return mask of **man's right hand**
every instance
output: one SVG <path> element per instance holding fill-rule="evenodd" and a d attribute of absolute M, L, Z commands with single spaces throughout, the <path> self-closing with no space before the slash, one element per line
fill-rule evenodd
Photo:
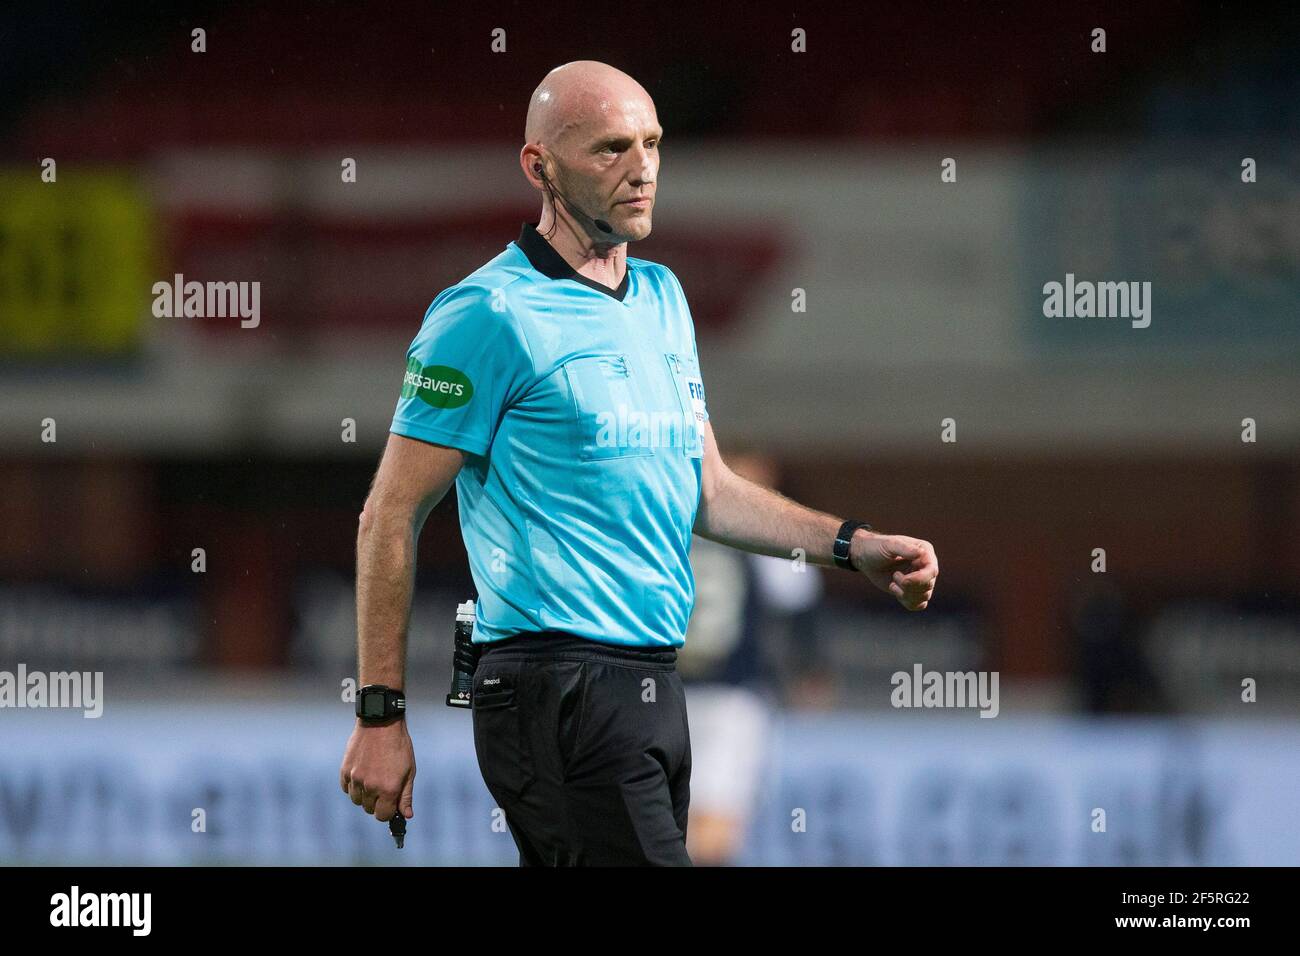
<path fill-rule="evenodd" d="M 358 720 L 347 745 L 340 772 L 340 783 L 343 790 L 357 804 L 381 821 L 389 821 L 397 808 L 407 820 L 413 817 L 412 796 L 416 767 L 412 742 L 403 717 L 386 724 L 366 725 Z"/>

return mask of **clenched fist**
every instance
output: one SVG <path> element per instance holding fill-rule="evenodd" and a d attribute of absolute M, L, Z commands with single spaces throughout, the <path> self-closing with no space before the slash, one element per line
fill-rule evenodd
<path fill-rule="evenodd" d="M 877 587 L 894 595 L 907 610 L 922 610 L 926 608 L 933 593 L 939 569 L 934 547 L 927 541 L 902 535 L 875 533 L 860 528 L 855 534 L 850 547 L 850 563 Z"/>

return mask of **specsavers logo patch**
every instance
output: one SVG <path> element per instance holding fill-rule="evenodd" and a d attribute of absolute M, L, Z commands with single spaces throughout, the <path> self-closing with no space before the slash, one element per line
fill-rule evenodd
<path fill-rule="evenodd" d="M 401 398 L 418 397 L 431 406 L 438 408 L 454 408 L 463 406 L 469 402 L 473 394 L 473 385 L 465 374 L 454 368 L 439 365 L 423 366 L 412 357 L 408 362 L 401 392 Z"/>

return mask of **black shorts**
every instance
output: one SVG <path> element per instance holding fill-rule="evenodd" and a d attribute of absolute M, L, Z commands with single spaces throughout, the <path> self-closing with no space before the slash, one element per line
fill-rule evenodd
<path fill-rule="evenodd" d="M 519 848 L 521 866 L 692 865 L 685 846 L 691 761 L 685 697 L 673 648 L 647 650 L 622 648 L 556 632 L 523 635 L 484 646 L 475 672 L 472 701 L 474 743 L 481 773 Z"/>

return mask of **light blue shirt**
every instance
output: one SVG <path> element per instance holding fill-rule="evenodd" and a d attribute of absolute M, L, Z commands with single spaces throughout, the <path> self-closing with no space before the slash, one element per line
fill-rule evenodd
<path fill-rule="evenodd" d="M 696 588 L 688 556 L 700 496 L 704 423 L 708 418 L 692 320 L 682 287 L 666 266 L 629 257 L 624 282 L 616 291 L 577 274 L 528 223 L 518 240 L 475 272 L 436 296 L 408 352 L 407 371 L 390 431 L 407 437 L 461 449 L 468 454 L 456 481 L 461 529 L 478 595 L 474 641 L 491 642 L 523 632 L 558 630 L 609 644 L 648 647 L 682 646 Z"/>

